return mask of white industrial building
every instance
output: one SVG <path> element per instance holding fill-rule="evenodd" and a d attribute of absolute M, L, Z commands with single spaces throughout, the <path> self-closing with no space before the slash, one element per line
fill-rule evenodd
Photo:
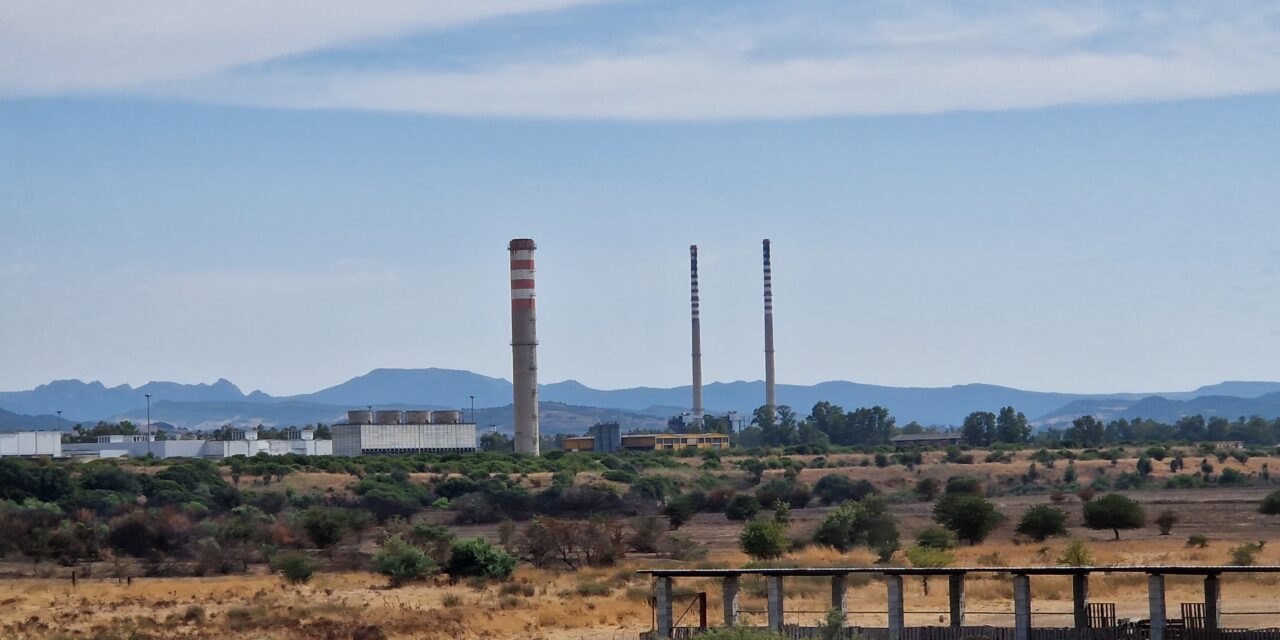
<path fill-rule="evenodd" d="M 291 454 L 328 456 L 333 454 L 333 440 L 315 440 L 313 430 L 290 431 L 287 439 L 260 440 L 256 429 L 236 433 L 236 438 L 229 440 L 155 440 L 153 435 L 115 435 L 99 436 L 96 443 L 69 443 L 62 446 L 67 455 L 81 457 L 111 458 L 122 457 L 144 457 L 149 454 L 157 458 L 169 458 L 182 457 L 225 458 L 238 455 L 251 456 L 260 454 L 275 455 Z"/>
<path fill-rule="evenodd" d="M 477 448 L 475 423 L 462 423 L 460 411 L 348 411 L 348 424 L 333 425 L 333 454 L 339 456 L 388 455 L 424 452 L 433 453 L 474 452 Z"/>
<path fill-rule="evenodd" d="M 61 440 L 61 433 L 56 431 L 32 431 L 29 432 L 0 433 L 0 456 L 18 456 L 31 457 L 38 456 L 59 457 L 63 456 Z"/>

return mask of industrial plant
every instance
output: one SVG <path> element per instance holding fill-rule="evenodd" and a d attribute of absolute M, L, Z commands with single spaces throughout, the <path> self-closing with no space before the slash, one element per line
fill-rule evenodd
<path fill-rule="evenodd" d="M 338 456 L 389 455 L 419 453 L 447 453 L 474 452 L 476 448 L 476 428 L 474 423 L 462 422 L 462 412 L 454 410 L 367 411 L 367 410 L 348 411 L 347 424 L 333 425 L 333 454 Z"/>
<path fill-rule="evenodd" d="M 539 456 L 539 415 L 538 396 L 535 285 L 534 280 L 535 270 L 534 253 L 537 244 L 531 239 L 514 239 L 509 242 L 512 327 L 514 433 L 516 452 Z"/>

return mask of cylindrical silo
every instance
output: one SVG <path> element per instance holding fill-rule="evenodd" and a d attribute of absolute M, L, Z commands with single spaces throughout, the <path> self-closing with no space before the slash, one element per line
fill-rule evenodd
<path fill-rule="evenodd" d="M 456 424 L 461 422 L 461 412 L 456 410 L 437 410 L 432 412 L 432 424 Z"/>
<path fill-rule="evenodd" d="M 537 349 L 534 276 L 535 272 L 534 253 L 537 247 L 532 239 L 514 239 L 509 243 L 512 316 L 513 387 L 515 446 L 516 452 L 539 455 L 539 440 L 537 372 Z"/>
<path fill-rule="evenodd" d="M 430 424 L 432 421 L 433 412 L 428 410 L 411 410 L 403 412 L 403 420 L 405 424 Z"/>
<path fill-rule="evenodd" d="M 373 414 L 371 411 L 361 410 L 355 410 L 351 411 L 348 411 L 348 424 L 370 424 L 373 420 Z"/>
<path fill-rule="evenodd" d="M 402 415 L 400 411 L 385 410 L 375 411 L 375 422 L 378 424 L 400 424 L 402 419 Z"/>

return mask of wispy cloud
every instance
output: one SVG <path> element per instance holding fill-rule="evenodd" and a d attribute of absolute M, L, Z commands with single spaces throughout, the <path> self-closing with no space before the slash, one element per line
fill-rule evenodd
<path fill-rule="evenodd" d="M 128 24 L 122 31 L 87 19 L 53 43 L 29 45 L 39 54 L 20 74 L 0 63 L 0 92 L 18 95 L 59 91 L 124 90 L 164 98 L 277 108 L 366 110 L 475 116 L 652 120 L 781 118 L 1020 109 L 1065 105 L 1223 97 L 1280 91 L 1280 9 L 1258 3 L 1075 3 L 857 4 L 812 2 L 737 6 L 733 10 L 681 12 L 678 20 L 650 20 L 601 46 L 552 44 L 504 58 L 502 50 L 488 51 L 473 64 L 445 68 L 435 59 L 411 59 L 381 66 L 254 65 L 343 44 L 423 36 L 423 31 L 450 29 L 513 12 L 561 10 L 578 2 L 538 2 L 456 3 L 473 9 L 418 10 L 412 2 L 372 12 L 338 7 L 335 16 L 292 24 L 287 12 L 262 9 L 195 19 L 170 9 L 149 20 L 137 13 L 106 25 Z M 100 53 L 99 73 L 73 71 L 77 59 Z M 211 35 L 185 42 L 190 28 L 212 21 Z M 141 46 L 119 45 L 124 36 L 141 37 Z"/>

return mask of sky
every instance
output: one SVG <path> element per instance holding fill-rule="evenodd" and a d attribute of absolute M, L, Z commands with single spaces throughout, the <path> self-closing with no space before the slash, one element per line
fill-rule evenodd
<path fill-rule="evenodd" d="M 1280 7 L 1264 2 L 957 2 L 496 0 L 471 2 L 272 3 L 135 0 L 95 3 L 0 0 L 0 390 L 18 390 L 66 377 L 121 383 L 231 381 L 277 395 L 312 391 L 379 367 L 446 367 L 510 378 L 507 240 L 537 240 L 540 381 L 574 379 L 599 388 L 683 385 L 689 378 L 688 245 L 700 245 L 704 374 L 707 381 L 763 377 L 760 240 L 772 238 L 779 382 L 801 384 L 837 379 L 897 386 L 943 386 L 976 382 L 1067 392 L 1173 392 L 1224 380 L 1280 380 L 1280 152 Z"/>

